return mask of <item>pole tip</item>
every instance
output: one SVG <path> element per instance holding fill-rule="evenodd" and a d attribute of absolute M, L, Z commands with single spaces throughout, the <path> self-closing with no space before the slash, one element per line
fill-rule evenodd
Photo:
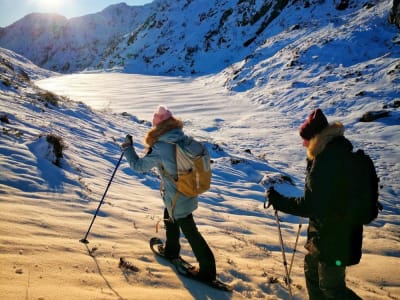
<path fill-rule="evenodd" d="M 82 239 L 78 241 L 85 244 L 87 244 L 90 242 L 85 238 Z"/>

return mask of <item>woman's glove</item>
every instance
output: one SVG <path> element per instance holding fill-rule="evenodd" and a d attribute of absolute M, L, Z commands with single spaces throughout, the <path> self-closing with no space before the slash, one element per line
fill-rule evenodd
<path fill-rule="evenodd" d="M 124 151 L 128 149 L 129 148 L 133 147 L 133 141 L 132 136 L 128 134 L 125 138 L 125 141 L 121 144 L 120 148 L 121 146 L 122 151 Z"/>

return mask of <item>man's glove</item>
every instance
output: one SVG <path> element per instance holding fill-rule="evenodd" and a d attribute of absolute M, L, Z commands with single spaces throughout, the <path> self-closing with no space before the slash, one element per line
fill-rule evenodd
<path fill-rule="evenodd" d="M 263 205 L 267 208 L 268 208 L 272 205 L 274 209 L 276 209 L 276 205 L 280 200 L 284 198 L 284 196 L 282 195 L 273 188 L 275 187 L 269 187 L 266 193 L 265 199 L 266 198 L 265 204 L 268 203 L 267 205 Z"/>
<path fill-rule="evenodd" d="M 120 147 L 121 147 L 122 151 L 124 151 L 133 146 L 133 141 L 132 136 L 128 134 L 125 138 L 125 141 L 122 143 Z"/>

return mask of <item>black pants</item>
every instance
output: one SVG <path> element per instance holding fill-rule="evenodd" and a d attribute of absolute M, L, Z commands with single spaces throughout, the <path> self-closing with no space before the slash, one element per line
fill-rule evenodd
<path fill-rule="evenodd" d="M 393 0 L 393 2 L 391 10 L 390 10 L 388 18 L 390 23 L 394 24 L 398 27 L 400 28 L 400 0 Z"/>
<path fill-rule="evenodd" d="M 392 10 L 396 12 L 400 12 L 400 1 L 398 0 L 393 0 L 392 6 Z"/>
<path fill-rule="evenodd" d="M 345 271 L 346 267 L 330 266 L 323 262 L 319 261 L 318 257 L 307 254 L 304 261 L 304 269 L 307 288 L 310 300 L 321 300 L 330 299 L 345 300 L 349 299 L 354 300 L 362 300 L 353 291 L 346 287 L 345 278 Z"/>
<path fill-rule="evenodd" d="M 179 241 L 180 235 L 180 229 L 188 241 L 196 258 L 199 263 L 199 277 L 206 280 L 213 280 L 216 276 L 216 267 L 214 255 L 206 242 L 198 230 L 193 218 L 193 215 L 191 214 L 184 218 L 178 219 L 173 221 L 169 221 L 169 214 L 166 208 L 164 211 L 164 222 L 166 229 L 166 236 L 165 255 L 171 257 L 178 257 L 180 252 L 180 245 Z"/>

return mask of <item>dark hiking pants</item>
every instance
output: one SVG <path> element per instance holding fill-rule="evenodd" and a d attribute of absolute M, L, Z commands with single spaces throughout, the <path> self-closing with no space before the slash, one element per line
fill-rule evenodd
<path fill-rule="evenodd" d="M 318 257 L 309 254 L 305 255 L 304 268 L 307 288 L 310 300 L 323 300 L 327 299 L 344 300 L 348 299 L 361 300 L 353 291 L 346 287 L 345 278 L 345 271 L 346 267 L 330 266 L 323 262 L 319 261 Z"/>
<path fill-rule="evenodd" d="M 400 28 L 400 0 L 393 0 L 393 2 L 391 10 L 390 10 L 388 18 L 390 23 L 394 24 L 398 27 Z"/>
<path fill-rule="evenodd" d="M 198 230 L 193 218 L 193 215 L 191 214 L 184 218 L 178 219 L 173 221 L 169 221 L 169 214 L 166 208 L 164 211 L 164 222 L 166 229 L 166 236 L 165 255 L 171 257 L 178 257 L 180 252 L 180 245 L 179 241 L 180 235 L 180 229 L 188 241 L 196 258 L 199 263 L 199 277 L 206 280 L 213 280 L 216 276 L 216 267 L 214 255 L 206 242 Z"/>

